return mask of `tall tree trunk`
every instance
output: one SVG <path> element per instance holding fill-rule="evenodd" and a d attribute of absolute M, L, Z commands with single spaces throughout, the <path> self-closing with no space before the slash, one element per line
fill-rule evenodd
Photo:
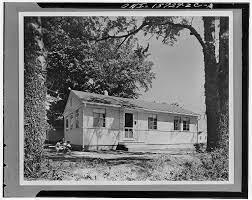
<path fill-rule="evenodd" d="M 46 75 L 45 71 L 46 69 L 46 53 L 42 37 L 42 32 L 41 21 L 40 17 L 25 17 L 24 20 L 24 85 L 24 173 L 26 177 L 36 177 L 40 169 L 42 159 L 43 145 L 45 137 L 46 129 L 46 111 L 45 107 L 46 93 L 46 89 L 45 85 Z"/>
<path fill-rule="evenodd" d="M 205 48 L 203 49 L 205 68 L 205 96 L 207 120 L 207 150 L 210 151 L 214 149 L 215 149 L 218 140 L 217 136 L 218 118 L 218 102 L 217 79 L 217 66 L 215 54 L 214 37 L 213 38 L 214 32 L 214 22 L 215 18 L 213 17 L 203 17 L 204 27 Z"/>
<path fill-rule="evenodd" d="M 228 137 L 229 129 L 228 124 L 229 118 L 228 120 L 228 115 L 229 107 L 228 109 L 229 85 L 229 36 L 228 32 L 229 28 L 229 18 L 227 17 L 221 17 L 220 20 L 220 28 L 219 37 L 220 41 L 219 52 L 218 76 L 217 79 L 218 87 L 219 111 L 219 129 L 218 131 L 219 135 L 218 146 L 228 149 Z"/>
<path fill-rule="evenodd" d="M 219 49 L 220 55 L 218 71 L 218 87 L 220 103 L 220 111 L 222 112 L 228 101 L 228 82 L 229 78 L 228 74 L 229 66 L 229 40 L 228 31 L 229 27 L 228 22 L 229 18 L 227 17 L 221 17 L 220 20 L 220 31 L 219 35 L 220 41 L 220 45 Z"/>

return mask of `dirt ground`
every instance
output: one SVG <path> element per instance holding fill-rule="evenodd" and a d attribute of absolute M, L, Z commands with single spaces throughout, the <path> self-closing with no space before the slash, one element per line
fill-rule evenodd
<path fill-rule="evenodd" d="M 114 181 L 124 181 L 169 180 L 177 180 L 177 175 L 186 161 L 193 161 L 197 162 L 197 156 L 194 154 L 177 154 L 173 155 L 166 153 L 140 152 L 110 151 L 88 152 L 73 151 L 69 154 L 57 153 L 52 150 L 46 150 L 45 155 L 45 160 L 42 167 L 43 170 L 39 179 L 48 180 L 74 180 L 79 181 L 83 180 Z"/>

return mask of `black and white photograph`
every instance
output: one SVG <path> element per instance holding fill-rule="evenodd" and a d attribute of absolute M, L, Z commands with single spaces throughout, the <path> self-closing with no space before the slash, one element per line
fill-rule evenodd
<path fill-rule="evenodd" d="M 50 184 L 56 183 L 77 184 L 101 183 L 110 184 L 119 182 L 124 184 L 139 183 L 143 184 L 202 183 L 231 183 L 233 174 L 233 154 L 232 105 L 231 94 L 232 82 L 229 78 L 232 73 L 232 15 L 228 12 L 176 12 L 155 13 L 139 12 L 131 15 L 113 14 L 61 13 L 23 13 L 19 16 L 21 44 L 20 69 L 20 95 L 20 118 L 23 124 L 20 128 L 20 160 L 21 180 L 27 184 Z"/>
<path fill-rule="evenodd" d="M 191 2 L 184 3 L 176 2 L 142 3 L 126 1 L 120 2 L 109 2 L 4 2 L 3 7 L 3 38 L 2 42 L 3 48 L 3 86 L 0 90 L 3 94 L 3 122 L 2 159 L 2 197 L 33 197 L 130 198 L 249 198 L 249 148 L 249 85 L 249 3 Z"/>

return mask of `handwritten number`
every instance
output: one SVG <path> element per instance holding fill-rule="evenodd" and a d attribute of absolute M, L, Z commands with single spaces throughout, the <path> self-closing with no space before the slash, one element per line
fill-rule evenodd
<path fill-rule="evenodd" d="M 185 6 L 185 7 L 190 8 L 191 7 L 191 3 L 187 3 Z"/>
<path fill-rule="evenodd" d="M 213 4 L 212 3 L 208 4 L 196 3 L 190 4 L 192 3 L 155 3 L 155 4 L 150 7 L 150 8 L 155 9 L 164 8 L 177 8 L 181 7 L 188 8 L 194 7 L 195 8 L 204 7 L 212 9 L 213 8 Z M 148 3 L 131 3 L 133 4 L 126 3 L 121 6 L 121 8 L 139 9 L 145 8 L 148 8 Z"/>
<path fill-rule="evenodd" d="M 130 5 L 128 4 L 124 4 L 120 7 L 122 8 L 126 8 Z"/>

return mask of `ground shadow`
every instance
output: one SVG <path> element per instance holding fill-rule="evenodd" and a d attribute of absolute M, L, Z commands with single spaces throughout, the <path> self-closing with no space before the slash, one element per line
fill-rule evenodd
<path fill-rule="evenodd" d="M 153 158 L 150 158 L 146 156 L 133 157 L 125 156 L 113 158 L 99 158 L 95 157 L 83 156 L 69 155 L 61 153 L 58 154 L 54 153 L 49 153 L 45 155 L 45 158 L 51 160 L 55 161 L 74 162 L 81 162 L 85 161 L 90 163 L 112 165 L 131 164 L 136 164 L 140 162 L 153 160 Z"/>

